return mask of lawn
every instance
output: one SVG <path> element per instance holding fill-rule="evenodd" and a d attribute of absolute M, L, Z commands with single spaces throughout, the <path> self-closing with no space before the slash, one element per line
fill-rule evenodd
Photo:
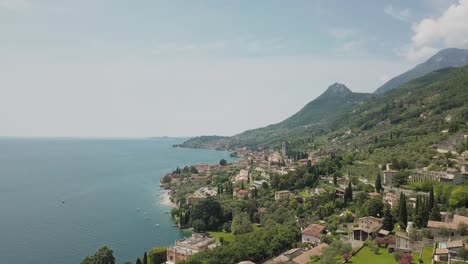
<path fill-rule="evenodd" d="M 220 232 L 209 232 L 210 235 L 218 242 L 219 242 L 220 237 L 223 237 L 225 241 L 232 241 L 234 239 L 234 235 L 232 233 Z"/>
<path fill-rule="evenodd" d="M 368 263 L 391 264 L 395 264 L 397 263 L 392 253 L 388 253 L 386 248 L 381 248 L 378 255 L 374 254 L 368 247 L 364 247 L 359 253 L 352 257 L 348 263 L 360 264 L 361 263 Z M 425 246 L 423 252 L 422 259 L 423 257 L 423 264 L 427 264 L 431 263 L 432 255 L 432 247 L 429 246 Z M 417 263 L 419 256 L 419 252 L 412 253 L 413 259 L 412 263 Z"/>
<path fill-rule="evenodd" d="M 364 248 L 349 260 L 348 263 L 358 264 L 365 263 L 391 264 L 393 264 L 397 263 L 392 254 L 387 252 L 386 248 L 381 248 L 379 254 L 377 255 L 372 252 L 368 247 L 364 247 Z"/>

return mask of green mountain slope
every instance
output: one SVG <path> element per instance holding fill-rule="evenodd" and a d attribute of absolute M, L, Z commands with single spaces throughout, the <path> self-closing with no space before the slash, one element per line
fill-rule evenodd
<path fill-rule="evenodd" d="M 444 140 L 452 134 L 459 132 L 466 133 L 468 118 L 468 66 L 460 68 L 454 68 L 439 70 L 405 84 L 396 89 L 390 91 L 380 97 L 373 98 L 354 110 L 355 111 L 344 115 L 336 122 L 334 132 L 323 135 L 322 140 L 328 143 L 325 147 L 354 152 L 359 159 L 373 161 L 381 164 L 397 159 L 403 159 L 410 162 L 411 167 L 427 165 L 435 150 L 430 147 Z M 350 133 L 344 134 L 347 131 L 353 131 Z M 448 133 L 442 133 L 445 129 Z"/>
<path fill-rule="evenodd" d="M 394 89 L 403 84 L 410 81 L 423 76 L 429 73 L 440 69 L 452 67 L 459 67 L 464 66 L 468 64 L 468 50 L 464 49 L 449 48 L 440 51 L 423 63 L 420 64 L 408 71 L 391 79 L 380 87 L 373 93 L 378 94 L 382 94 L 393 89 Z"/>

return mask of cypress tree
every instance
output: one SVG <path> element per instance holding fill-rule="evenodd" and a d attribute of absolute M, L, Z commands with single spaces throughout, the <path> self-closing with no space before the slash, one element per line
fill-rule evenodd
<path fill-rule="evenodd" d="M 383 215 L 383 221 L 384 229 L 390 231 L 392 231 L 394 226 L 392 214 L 391 216 L 391 210 L 389 204 L 385 204 Z"/>
<path fill-rule="evenodd" d="M 140 259 L 139 257 L 136 262 L 136 264 L 142 264 L 141 260 Z"/>
<path fill-rule="evenodd" d="M 440 210 L 437 204 L 435 204 L 431 211 L 430 215 L 429 216 L 429 220 L 436 221 L 441 221 L 441 217 Z"/>
<path fill-rule="evenodd" d="M 423 224 L 422 207 L 421 202 L 421 198 L 418 194 L 416 201 L 416 206 L 413 221 L 414 221 L 414 225 L 418 228 L 422 228 Z"/>
<path fill-rule="evenodd" d="M 405 194 L 404 196 L 403 191 L 400 196 L 399 207 L 399 218 L 400 226 L 402 229 L 406 229 L 408 220 L 408 215 L 406 199 Z"/>
<path fill-rule="evenodd" d="M 382 188 L 381 177 L 380 172 L 377 176 L 375 183 L 375 188 L 376 192 L 380 193 L 381 192 L 383 187 Z"/>
<path fill-rule="evenodd" d="M 143 264 L 147 264 L 147 254 L 145 251 L 143 259 Z"/>
<path fill-rule="evenodd" d="M 431 211 L 434 206 L 434 191 L 432 186 L 431 186 L 429 194 L 428 208 L 428 211 Z"/>
<path fill-rule="evenodd" d="M 337 186 L 337 176 L 335 173 L 333 176 L 333 182 L 334 186 Z"/>

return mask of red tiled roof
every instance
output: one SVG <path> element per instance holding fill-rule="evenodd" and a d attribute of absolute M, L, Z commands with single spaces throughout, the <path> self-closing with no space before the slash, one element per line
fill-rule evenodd
<path fill-rule="evenodd" d="M 317 237 L 321 237 L 323 231 L 324 231 L 326 227 L 322 225 L 316 224 L 312 224 L 307 227 L 307 228 L 303 230 L 302 234 Z"/>

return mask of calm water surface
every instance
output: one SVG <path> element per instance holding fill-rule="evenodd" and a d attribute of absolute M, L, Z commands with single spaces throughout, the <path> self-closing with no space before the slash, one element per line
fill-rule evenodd
<path fill-rule="evenodd" d="M 151 247 L 168 245 L 184 235 L 176 228 L 172 227 L 171 217 L 167 213 L 171 208 L 159 204 L 160 200 L 159 178 L 176 167 L 199 163 L 217 163 L 222 158 L 229 160 L 229 154 L 225 152 L 172 148 L 172 144 L 179 143 L 179 139 L 10 139 L 2 138 L 0 142 L 0 263 L 40 263 L 49 264 L 53 263 L 68 264 L 79 263 L 84 256 L 94 253 L 99 246 L 106 245 L 113 249 L 118 263 L 122 263 L 127 260 L 133 261 Z"/>

